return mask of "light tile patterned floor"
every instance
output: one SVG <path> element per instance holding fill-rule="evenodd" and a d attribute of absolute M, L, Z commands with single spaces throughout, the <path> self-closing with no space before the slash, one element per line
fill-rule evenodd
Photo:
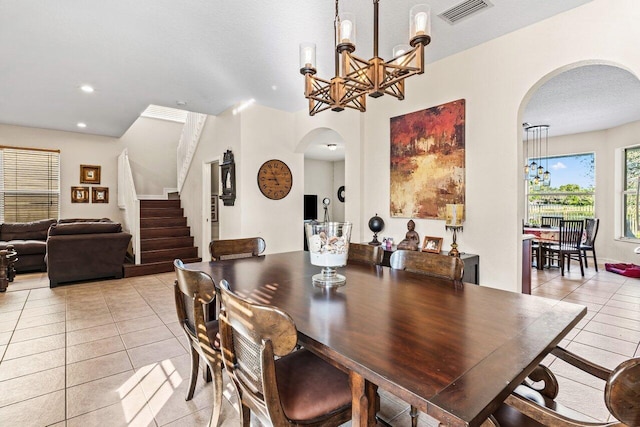
<path fill-rule="evenodd" d="M 15 426 L 205 426 L 210 415 L 212 392 L 210 384 L 204 385 L 200 378 L 193 400 L 184 401 L 188 379 L 189 361 L 186 341 L 176 322 L 172 286 L 174 273 L 64 286 L 49 290 L 45 273 L 21 274 L 0 297 L 0 425 Z M 584 279 L 575 271 L 562 279 L 557 270 L 533 271 L 533 294 L 588 305 L 589 315 L 567 337 L 564 343 L 569 349 L 611 368 L 624 359 L 640 355 L 640 281 L 589 269 Z M 550 356 L 547 361 L 559 378 L 563 403 L 594 419 L 605 420 L 609 417 L 602 401 L 602 381 L 592 379 Z M 381 414 L 394 425 L 410 425 L 408 405 L 382 391 Z M 235 397 L 227 381 L 223 411 L 224 426 L 238 425 Z M 434 425 L 433 420 L 421 413 L 420 426 Z"/>

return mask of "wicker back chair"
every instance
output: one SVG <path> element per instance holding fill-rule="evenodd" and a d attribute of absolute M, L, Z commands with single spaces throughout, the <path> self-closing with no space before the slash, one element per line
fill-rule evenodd
<path fill-rule="evenodd" d="M 190 345 L 191 362 L 190 383 L 187 393 L 186 400 L 192 400 L 196 384 L 200 355 L 212 373 L 214 384 L 214 397 L 212 413 L 208 426 L 215 427 L 219 424 L 222 402 L 223 383 L 222 376 L 222 360 L 220 352 L 219 329 L 218 320 L 207 320 L 209 316 L 207 312 L 215 313 L 216 289 L 213 279 L 207 274 L 201 271 L 185 269 L 182 260 L 176 259 L 173 263 L 177 278 L 174 285 L 175 303 L 179 323 Z"/>
<path fill-rule="evenodd" d="M 220 324 L 224 363 L 236 389 L 242 409 L 240 415 L 243 426 L 249 426 L 251 411 L 265 424 L 281 427 L 302 425 L 307 426 L 337 426 L 351 419 L 351 393 L 347 374 L 305 349 L 296 350 L 297 332 L 294 322 L 288 314 L 275 307 L 251 302 L 231 291 L 228 283 L 223 280 L 220 284 L 222 303 Z"/>

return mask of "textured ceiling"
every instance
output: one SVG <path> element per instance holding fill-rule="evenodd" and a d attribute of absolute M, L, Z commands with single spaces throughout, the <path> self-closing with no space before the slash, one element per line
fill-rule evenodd
<path fill-rule="evenodd" d="M 524 121 L 533 125 L 544 124 L 549 125 L 549 137 L 607 129 L 635 121 L 640 120 L 640 80 L 628 71 L 608 65 L 587 65 L 564 72 L 554 77 L 542 85 L 533 95 L 526 107 L 523 116 Z"/>
<path fill-rule="evenodd" d="M 304 41 L 316 42 L 318 49 L 319 76 L 330 77 L 333 69 L 333 2 L 326 0 L 193 0 L 186 2 L 171 0 L 89 0 L 77 1 L 0 0 L 0 123 L 113 136 L 121 136 L 149 104 L 176 107 L 176 101 L 184 101 L 188 110 L 215 115 L 244 100 L 254 98 L 259 104 L 287 111 L 297 111 L 307 106 L 303 96 L 303 77 L 299 74 L 298 45 Z M 494 6 L 452 26 L 435 16 L 461 0 L 423 0 L 432 7 L 432 43 L 425 51 L 426 62 L 431 62 L 585 3 L 591 0 L 492 0 Z M 419 0 L 380 0 L 380 54 L 388 59 L 393 46 L 408 42 L 408 10 Z M 354 12 L 358 18 L 357 55 L 367 58 L 372 55 L 372 0 L 341 0 L 340 10 Z M 81 93 L 79 86 L 91 83 L 97 90 L 92 94 Z M 77 129 L 76 122 L 87 122 L 86 129 Z"/>

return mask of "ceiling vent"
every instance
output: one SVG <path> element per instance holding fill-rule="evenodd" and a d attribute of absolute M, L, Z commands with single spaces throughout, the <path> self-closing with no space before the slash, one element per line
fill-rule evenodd
<path fill-rule="evenodd" d="M 481 11 L 493 6 L 494 5 L 487 0 L 467 0 L 437 15 L 447 22 L 452 25 Z"/>

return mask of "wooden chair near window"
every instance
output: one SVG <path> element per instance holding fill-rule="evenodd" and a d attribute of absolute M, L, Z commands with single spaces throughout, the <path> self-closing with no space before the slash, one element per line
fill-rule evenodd
<path fill-rule="evenodd" d="M 406 250 L 396 250 L 391 256 L 390 261 L 390 265 L 392 269 L 409 271 L 437 278 L 450 280 L 454 286 L 462 286 L 462 281 L 464 269 L 464 262 L 458 257 L 433 253 L 422 252 Z M 417 408 L 411 405 L 410 412 L 412 427 L 417 427 L 418 413 Z"/>
<path fill-rule="evenodd" d="M 548 227 L 553 228 L 559 228 L 560 226 L 560 221 L 563 220 L 563 217 L 557 216 L 542 216 L 541 219 L 541 227 L 546 228 Z"/>
<path fill-rule="evenodd" d="M 587 251 L 590 251 L 592 254 L 596 272 L 598 271 L 597 259 L 595 249 L 595 240 L 598 232 L 599 224 L 599 218 L 589 218 L 585 220 L 585 238 L 584 242 L 580 245 L 583 255 L 585 267 L 589 268 L 588 267 L 587 255 Z"/>
<path fill-rule="evenodd" d="M 584 224 L 584 220 L 561 220 L 559 231 L 559 242 L 546 248 L 546 252 L 552 256 L 557 256 L 562 277 L 564 274 L 565 260 L 568 272 L 570 269 L 570 263 L 571 259 L 579 261 L 582 276 L 584 276 L 584 268 L 582 252 L 580 247 L 583 235 Z"/>
<path fill-rule="evenodd" d="M 182 260 L 176 259 L 173 263 L 177 278 L 174 285 L 175 303 L 179 323 L 190 345 L 191 364 L 190 383 L 185 401 L 192 400 L 196 384 L 200 358 L 203 359 L 212 374 L 214 382 L 213 387 L 214 398 L 211 417 L 209 421 L 208 427 L 217 427 L 219 423 L 222 404 L 223 383 L 222 376 L 222 358 L 220 353 L 219 328 L 218 320 L 207 320 L 205 313 L 207 307 L 211 308 L 210 312 L 215 312 L 216 294 L 216 289 L 213 279 L 207 274 L 201 271 L 191 270 L 185 268 Z"/>
<path fill-rule="evenodd" d="M 365 244 L 349 243 L 348 263 L 357 263 L 378 266 L 382 264 L 384 253 L 384 251 L 381 246 L 376 246 Z"/>
<path fill-rule="evenodd" d="M 640 408 L 638 404 L 640 393 L 640 358 L 631 359 L 623 362 L 613 370 L 599 366 L 560 347 L 556 347 L 552 352 L 553 355 L 594 377 L 605 381 L 604 394 L 604 401 L 611 415 L 622 423 L 616 421 L 599 423 L 592 420 L 585 420 L 581 414 L 563 406 L 555 400 L 559 392 L 558 383 L 553 373 L 547 367 L 540 365 L 536 368 L 523 385 L 519 385 L 493 415 L 501 427 L 565 426 L 600 426 L 619 427 L 640 425 Z"/>
<path fill-rule="evenodd" d="M 220 326 L 224 363 L 236 389 L 241 406 L 240 417 L 242 426 L 249 427 L 251 411 L 259 418 L 262 423 L 279 427 L 291 426 L 320 427 L 337 426 L 351 419 L 351 393 L 348 375 L 306 349 L 295 350 L 297 341 L 297 330 L 294 322 L 288 314 L 276 307 L 255 303 L 239 296 L 231 291 L 227 282 L 222 280 L 220 284 L 222 307 L 220 315 Z"/>
<path fill-rule="evenodd" d="M 259 237 L 255 237 L 251 238 L 234 239 L 220 240 L 215 240 L 210 243 L 209 250 L 211 255 L 212 261 L 257 256 L 261 255 L 266 250 L 266 244 L 263 238 Z"/>

